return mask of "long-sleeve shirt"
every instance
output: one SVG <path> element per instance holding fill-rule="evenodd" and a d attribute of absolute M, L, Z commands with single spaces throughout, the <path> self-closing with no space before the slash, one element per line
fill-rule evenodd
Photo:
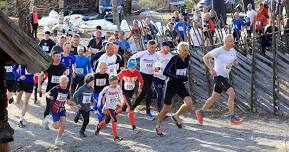
<path fill-rule="evenodd" d="M 187 75 L 189 63 L 189 57 L 185 58 L 184 62 L 180 57 L 179 55 L 174 55 L 166 66 L 163 73 L 165 76 L 169 77 L 169 81 L 171 81 L 177 83 L 182 83 L 187 81 Z"/>
<path fill-rule="evenodd" d="M 73 96 L 73 100 L 76 104 L 80 104 L 81 105 L 81 109 L 79 110 L 85 110 L 83 111 L 89 112 L 90 110 L 90 104 L 93 99 L 93 95 L 94 89 L 90 87 L 86 84 L 85 84 L 79 88 L 74 94 Z"/>
<path fill-rule="evenodd" d="M 190 29 L 191 28 L 187 22 L 183 21 L 182 22 L 178 22 L 175 26 L 174 31 L 179 32 L 177 33 L 181 36 L 184 36 L 186 31 L 187 33 Z"/>
<path fill-rule="evenodd" d="M 91 73 L 92 71 L 91 63 L 90 63 L 89 59 L 85 56 L 83 56 L 75 55 L 75 60 L 76 70 L 75 72 L 77 77 L 83 77 L 87 75 L 87 73 Z"/>
<path fill-rule="evenodd" d="M 25 66 L 21 65 L 20 64 L 20 68 L 18 72 L 19 65 L 15 65 L 13 68 L 13 72 L 15 76 L 16 76 L 18 81 L 25 83 L 30 83 L 30 84 L 32 83 L 33 85 L 34 81 L 33 79 L 34 75 L 28 72 Z M 21 80 L 20 78 L 21 76 L 25 76 L 26 78 L 25 80 Z"/>
<path fill-rule="evenodd" d="M 122 87 L 123 93 L 129 95 L 133 95 L 135 87 L 136 81 L 138 80 L 140 84 L 139 88 L 142 89 L 144 82 L 144 81 L 139 71 L 138 70 L 132 71 L 131 71 L 127 69 L 124 70 L 123 70 L 118 74 L 118 78 L 122 83 Z"/>
<path fill-rule="evenodd" d="M 104 109 L 110 109 L 115 110 L 117 106 L 117 102 L 123 102 L 124 97 L 123 96 L 122 90 L 120 86 L 118 86 L 114 88 L 113 88 L 110 86 L 106 86 L 100 93 L 98 99 L 98 104 L 101 104 L 104 97 L 105 102 L 104 105 Z M 100 106 L 98 105 L 97 105 L 98 107 Z"/>

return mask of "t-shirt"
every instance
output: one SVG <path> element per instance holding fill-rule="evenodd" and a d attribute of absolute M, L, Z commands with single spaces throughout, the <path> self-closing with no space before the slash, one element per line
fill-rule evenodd
<path fill-rule="evenodd" d="M 103 108 L 106 109 L 110 109 L 115 110 L 117 106 L 117 102 L 123 102 L 123 95 L 122 90 L 120 86 L 115 87 L 117 88 L 112 88 L 111 86 L 107 86 L 100 92 L 98 100 L 98 103 L 102 103 L 103 98 L 104 96 L 105 103 Z"/>
<path fill-rule="evenodd" d="M 186 32 L 186 31 L 190 30 L 191 27 L 187 22 L 183 21 L 181 22 L 179 22 L 175 25 L 174 30 L 174 31 L 178 32 L 180 36 L 184 36 Z"/>
<path fill-rule="evenodd" d="M 55 65 L 51 64 L 48 69 L 43 73 L 46 73 L 48 76 L 48 81 L 46 91 L 47 92 L 51 89 L 59 84 L 59 77 L 63 75 L 66 69 L 65 65 L 61 63 L 59 65 Z"/>
<path fill-rule="evenodd" d="M 175 31 L 171 31 L 167 29 L 165 32 L 166 40 L 170 42 L 174 41 L 175 39 L 176 41 L 176 37 L 178 36 L 178 33 Z"/>
<path fill-rule="evenodd" d="M 109 85 L 109 75 L 107 73 L 103 74 L 97 73 L 94 75 L 95 79 L 94 91 L 98 93 L 100 93 L 103 89 L 104 87 Z"/>
<path fill-rule="evenodd" d="M 251 26 L 254 20 L 254 18 L 257 14 L 257 12 L 256 11 L 252 9 L 253 10 L 248 10 L 246 16 L 250 18 L 250 20 Z"/>
<path fill-rule="evenodd" d="M 187 81 L 188 70 L 189 62 L 189 57 L 186 57 L 185 60 L 182 60 L 179 55 L 174 55 L 166 66 L 164 70 L 163 74 L 169 78 L 169 82 L 178 83 L 182 83 Z"/>
<path fill-rule="evenodd" d="M 61 63 L 65 65 L 66 68 L 68 73 L 68 77 L 71 78 L 72 76 L 72 71 L 73 73 L 72 69 L 72 65 L 75 64 L 75 59 L 74 55 L 70 53 L 68 56 L 64 56 L 62 53 L 61 58 Z"/>
<path fill-rule="evenodd" d="M 7 64 L 6 66 L 5 64 L 5 69 L 6 71 L 5 76 L 5 80 L 16 80 L 16 77 L 14 73 L 13 72 L 13 66 L 15 65 L 11 64 Z"/>
<path fill-rule="evenodd" d="M 43 50 L 45 52 L 48 54 L 50 54 L 52 49 L 55 44 L 56 46 L 56 43 L 50 39 L 47 40 L 43 39 L 42 39 L 39 44 L 39 45 Z"/>
<path fill-rule="evenodd" d="M 110 75 L 111 74 L 117 74 L 118 67 L 117 66 L 117 57 L 116 55 L 108 56 L 107 54 L 103 54 L 98 60 L 98 63 L 106 63 L 107 67 L 107 69 L 106 73 Z M 96 71 L 99 72 L 98 69 L 98 68 L 100 64 L 98 64 Z"/>
<path fill-rule="evenodd" d="M 140 58 L 140 72 L 145 74 L 152 75 L 154 74 L 154 69 L 153 65 L 156 61 L 160 59 L 160 57 L 155 53 L 151 54 L 147 51 L 142 51 L 140 52 L 139 52 L 133 55 L 132 58 Z"/>
<path fill-rule="evenodd" d="M 15 65 L 14 67 L 13 65 L 13 72 L 18 79 L 19 81 L 20 82 L 32 84 L 34 84 L 34 80 L 33 79 L 34 75 L 28 72 L 25 66 L 21 65 L 20 64 L 20 68 L 19 65 Z M 21 76 L 25 76 L 26 78 L 25 80 L 21 80 L 20 78 Z"/>
<path fill-rule="evenodd" d="M 91 48 L 92 49 L 92 53 L 95 54 L 100 51 L 103 47 L 103 40 L 102 39 L 97 43 L 95 38 L 94 38 L 90 40 L 88 45 L 87 48 Z"/>
<path fill-rule="evenodd" d="M 232 20 L 233 24 L 232 30 L 233 32 L 237 32 L 241 31 L 242 27 L 244 27 L 244 23 L 242 19 L 234 19 Z"/>
<path fill-rule="evenodd" d="M 160 50 L 159 52 L 156 52 L 156 53 L 160 58 L 160 60 L 156 61 L 154 64 L 154 68 L 159 68 L 161 69 L 157 72 L 154 72 L 154 77 L 156 77 L 162 80 L 166 80 L 167 78 L 167 77 L 163 75 L 163 72 L 166 66 L 170 60 L 173 56 L 170 52 L 167 54 L 161 54 Z"/>
<path fill-rule="evenodd" d="M 124 70 L 123 70 L 118 74 L 118 78 L 122 83 L 122 89 L 124 94 L 129 95 L 133 95 L 135 89 L 136 81 L 138 80 L 140 84 L 140 89 L 142 89 L 144 82 L 144 81 L 139 71 L 137 70 L 133 71 L 133 72 L 127 69 Z"/>
<path fill-rule="evenodd" d="M 52 88 L 48 93 L 51 97 L 52 95 L 54 100 L 53 99 L 52 105 L 51 112 L 60 112 L 65 111 L 65 104 L 70 97 L 69 93 L 69 89 L 67 88 L 68 89 L 63 89 L 59 86 L 56 86 Z"/>
<path fill-rule="evenodd" d="M 236 52 L 237 51 L 233 48 L 228 51 L 227 51 L 222 47 L 218 47 L 220 48 L 216 48 L 209 52 L 209 53 L 214 59 L 214 70 L 216 71 L 216 75 L 218 76 L 222 76 L 226 78 L 228 78 L 233 64 L 233 61 L 237 59 Z"/>
<path fill-rule="evenodd" d="M 76 55 L 75 58 L 76 71 L 75 72 L 76 76 L 81 77 L 83 77 L 87 75 L 87 73 L 91 73 L 92 69 L 91 64 L 89 60 L 86 56 L 82 56 Z"/>
<path fill-rule="evenodd" d="M 258 30 L 263 30 L 266 25 L 266 20 L 268 19 L 264 18 L 266 17 L 262 15 L 258 15 L 256 16 L 255 17 L 255 29 Z"/>

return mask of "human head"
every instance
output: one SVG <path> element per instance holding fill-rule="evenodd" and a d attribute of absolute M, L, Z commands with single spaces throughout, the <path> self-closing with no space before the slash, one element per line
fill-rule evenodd
<path fill-rule="evenodd" d="M 178 17 L 179 15 L 179 11 L 174 11 L 174 13 L 173 13 L 175 17 Z"/>
<path fill-rule="evenodd" d="M 52 54 L 53 64 L 59 65 L 58 64 L 60 63 L 61 59 L 61 52 L 59 51 L 53 51 Z"/>
<path fill-rule="evenodd" d="M 186 42 L 180 42 L 177 47 L 177 51 L 180 57 L 184 59 L 189 55 L 189 44 Z"/>
<path fill-rule="evenodd" d="M 203 7 L 203 12 L 205 13 L 209 12 L 209 8 L 206 6 Z"/>
<path fill-rule="evenodd" d="M 112 42 L 110 43 L 116 42 L 116 40 L 114 36 L 110 36 L 112 37 L 108 38 L 108 42 Z"/>
<path fill-rule="evenodd" d="M 247 6 L 248 11 L 249 10 L 252 10 L 252 4 L 250 2 Z"/>
<path fill-rule="evenodd" d="M 96 26 L 96 31 L 101 31 L 102 29 L 102 27 L 100 26 Z"/>
<path fill-rule="evenodd" d="M 75 34 L 73 37 L 73 44 L 76 48 L 80 43 L 80 35 L 79 34 Z"/>
<path fill-rule="evenodd" d="M 102 34 L 100 30 L 97 30 L 96 33 L 95 38 L 99 40 L 101 39 Z"/>
<path fill-rule="evenodd" d="M 59 40 L 58 38 L 60 44 L 63 45 L 66 41 L 66 36 L 64 35 L 59 36 Z"/>
<path fill-rule="evenodd" d="M 69 82 L 69 78 L 67 76 L 63 75 L 59 77 L 59 84 L 61 89 L 67 89 L 68 83 Z"/>
<path fill-rule="evenodd" d="M 66 41 L 63 46 L 64 53 L 69 54 L 71 50 L 71 43 L 68 41 Z"/>
<path fill-rule="evenodd" d="M 117 88 L 118 82 L 118 77 L 115 75 L 110 75 L 109 78 L 109 82 L 110 86 L 115 88 L 116 86 Z"/>
<path fill-rule="evenodd" d="M 234 18 L 239 19 L 240 17 L 238 12 L 235 12 L 234 14 Z"/>
<path fill-rule="evenodd" d="M 112 56 L 114 54 L 114 50 L 113 43 L 109 42 L 107 44 L 106 42 L 105 49 L 106 53 L 108 56 Z"/>
<path fill-rule="evenodd" d="M 149 40 L 147 44 L 147 49 L 150 54 L 151 54 L 155 53 L 157 46 L 157 45 L 156 41 L 153 40 Z"/>
<path fill-rule="evenodd" d="M 77 47 L 77 51 L 79 56 L 83 56 L 85 52 L 84 53 L 85 47 L 80 45 Z"/>
<path fill-rule="evenodd" d="M 136 69 L 137 63 L 136 59 L 134 58 L 130 58 L 127 62 L 127 68 L 131 70 L 132 70 Z"/>
<path fill-rule="evenodd" d="M 84 79 L 85 83 L 90 87 L 93 88 L 94 84 L 94 78 L 93 74 L 87 74 Z"/>
<path fill-rule="evenodd" d="M 107 69 L 107 64 L 103 62 L 102 62 L 100 63 L 99 64 L 98 69 L 100 74 L 102 74 L 106 73 Z"/>
<path fill-rule="evenodd" d="M 170 45 L 167 41 L 163 41 L 165 42 L 162 42 L 161 47 L 161 52 L 164 54 L 168 54 L 170 50 Z"/>
<path fill-rule="evenodd" d="M 205 21 L 209 21 L 211 16 L 210 15 L 209 13 L 205 13 L 204 18 Z"/>
<path fill-rule="evenodd" d="M 168 29 L 172 30 L 174 27 L 174 23 L 173 22 L 169 22 L 167 25 Z"/>
<path fill-rule="evenodd" d="M 223 40 L 224 44 L 224 46 L 226 49 L 230 49 L 234 47 L 234 38 L 232 34 L 229 34 L 225 35 L 225 36 Z"/>
<path fill-rule="evenodd" d="M 108 40 L 112 35 L 112 33 L 110 32 L 106 32 L 105 39 Z"/>
<path fill-rule="evenodd" d="M 118 54 L 119 48 L 119 47 L 118 43 L 114 41 L 115 42 L 113 42 L 114 54 Z"/>
<path fill-rule="evenodd" d="M 48 31 L 47 30 L 44 34 L 44 38 L 45 40 L 49 40 L 50 38 L 50 34 L 52 34 Z"/>

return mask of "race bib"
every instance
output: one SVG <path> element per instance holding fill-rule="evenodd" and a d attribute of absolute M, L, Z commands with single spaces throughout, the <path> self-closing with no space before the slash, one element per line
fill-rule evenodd
<path fill-rule="evenodd" d="M 59 83 L 59 77 L 61 76 L 56 76 L 52 75 L 51 79 L 51 83 Z"/>
<path fill-rule="evenodd" d="M 66 101 L 67 100 L 68 94 L 58 93 L 57 98 L 56 100 L 61 101 Z"/>
<path fill-rule="evenodd" d="M 67 69 L 66 70 L 67 75 L 70 75 L 70 69 L 69 68 Z"/>
<path fill-rule="evenodd" d="M 83 74 L 84 69 L 82 68 L 76 68 L 76 74 Z"/>
<path fill-rule="evenodd" d="M 256 25 L 261 25 L 261 21 L 256 21 Z"/>
<path fill-rule="evenodd" d="M 232 68 L 232 64 L 226 64 L 224 68 L 226 69 L 224 69 L 227 74 L 229 74 Z"/>
<path fill-rule="evenodd" d="M 250 30 L 251 30 L 251 27 L 249 26 L 245 29 Z"/>
<path fill-rule="evenodd" d="M 133 81 L 124 81 L 124 89 L 127 90 L 131 91 L 132 90 L 135 88 L 135 82 Z"/>
<path fill-rule="evenodd" d="M 96 79 L 95 83 L 97 87 L 98 86 L 105 86 L 106 83 L 106 79 L 104 78 L 102 79 Z"/>
<path fill-rule="evenodd" d="M 25 75 L 30 75 L 32 74 L 28 72 L 26 68 L 25 69 Z"/>
<path fill-rule="evenodd" d="M 109 73 L 114 73 L 116 70 L 116 65 L 114 64 L 109 66 L 108 65 L 108 69 Z"/>
<path fill-rule="evenodd" d="M 172 37 L 167 37 L 167 41 L 172 41 Z"/>
<path fill-rule="evenodd" d="M 42 46 L 42 48 L 45 52 L 49 52 L 49 46 Z"/>
<path fill-rule="evenodd" d="M 11 66 L 5 66 L 6 72 L 9 73 L 13 72 L 13 67 Z"/>
<path fill-rule="evenodd" d="M 82 103 L 85 104 L 86 104 L 90 103 L 91 99 L 91 95 L 83 95 Z"/>
<path fill-rule="evenodd" d="M 176 75 L 182 76 L 186 76 L 187 72 L 187 69 L 176 69 Z"/>
<path fill-rule="evenodd" d="M 184 31 L 184 28 L 180 26 L 181 27 L 178 27 L 179 32 L 180 31 Z"/>
<path fill-rule="evenodd" d="M 145 65 L 146 68 L 152 68 L 153 67 L 153 63 L 151 62 L 146 62 Z"/>
<path fill-rule="evenodd" d="M 99 49 L 91 48 L 92 53 L 95 54 L 99 52 Z"/>

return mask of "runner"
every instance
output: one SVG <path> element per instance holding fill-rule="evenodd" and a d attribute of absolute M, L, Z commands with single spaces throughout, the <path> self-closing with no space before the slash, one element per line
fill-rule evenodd
<path fill-rule="evenodd" d="M 123 55 L 120 51 L 119 53 L 120 49 L 120 48 L 117 42 L 113 42 L 114 52 L 114 53 L 117 57 L 116 65 L 117 71 L 118 74 L 123 68 L 124 70 L 124 61 L 125 63 Z"/>
<path fill-rule="evenodd" d="M 157 43 L 153 40 L 152 40 L 148 42 L 146 51 L 142 51 L 137 53 L 132 56 L 132 58 L 140 58 L 140 70 L 142 77 L 144 80 L 144 88 L 140 95 L 135 102 L 133 106 L 134 108 L 135 109 L 145 97 L 146 99 L 146 119 L 151 121 L 155 119 L 155 117 L 151 114 L 150 109 L 152 93 L 151 87 L 152 85 L 154 70 L 153 63 L 154 63 L 159 60 L 159 56 L 155 53 L 157 47 Z"/>
<path fill-rule="evenodd" d="M 13 66 L 15 65 L 11 64 L 7 64 L 5 67 L 6 70 L 5 79 L 7 90 L 6 95 L 7 93 L 7 97 L 9 104 L 10 104 L 14 102 L 13 98 L 13 94 L 17 91 L 16 90 L 17 83 L 15 74 L 13 72 Z"/>
<path fill-rule="evenodd" d="M 117 122 L 116 113 L 117 103 L 124 100 L 123 97 L 122 89 L 121 88 L 118 84 L 118 80 L 117 76 L 113 75 L 112 74 L 109 78 L 109 86 L 107 86 L 100 92 L 98 100 L 99 100 L 98 103 L 102 103 L 101 102 L 105 105 L 104 106 L 103 110 L 105 114 L 105 119 L 100 122 L 97 126 L 96 128 L 95 135 L 98 135 L 101 128 L 102 128 L 112 120 L 112 130 L 114 138 L 114 141 L 120 141 L 124 138 L 122 138 L 118 136 L 117 127 Z"/>
<path fill-rule="evenodd" d="M 173 55 L 169 52 L 170 50 L 170 44 L 167 42 L 163 42 L 161 45 L 161 49 L 160 51 L 156 53 L 160 58 L 160 60 L 156 62 L 155 61 L 154 68 L 155 70 L 153 80 L 154 87 L 157 94 L 157 108 L 159 113 L 162 109 L 163 103 L 162 104 L 164 92 L 165 79 L 166 81 L 167 77 L 163 75 L 163 72 L 166 66 L 172 57 Z"/>
<path fill-rule="evenodd" d="M 185 83 L 188 79 L 187 75 L 189 63 L 189 44 L 185 42 L 180 42 L 177 47 L 178 51 L 178 55 L 173 56 L 169 62 L 166 66 L 164 70 L 164 75 L 168 77 L 167 85 L 165 95 L 164 102 L 164 106 L 162 110 L 159 114 L 158 121 L 157 119 L 156 131 L 157 135 L 162 136 L 164 135 L 163 132 L 160 127 L 161 123 L 166 116 L 167 113 L 170 112 L 171 108 L 172 98 L 177 94 L 182 98 L 184 102 L 181 106 L 176 113 L 171 116 L 172 120 L 174 120 L 178 128 L 182 128 L 182 124 L 181 120 L 179 116 L 187 112 L 191 109 L 193 103 L 188 91 L 185 86 L 184 81 Z"/>
<path fill-rule="evenodd" d="M 55 145 L 60 146 L 65 144 L 63 141 L 62 137 L 63 137 L 65 127 L 66 117 L 65 103 L 70 104 L 68 105 L 72 106 L 76 107 L 76 106 L 73 102 L 69 100 L 70 97 L 68 87 L 69 78 L 66 76 L 63 75 L 59 77 L 59 85 L 54 87 L 49 91 L 46 93 L 46 97 L 50 99 L 51 100 L 53 104 L 51 108 L 51 110 L 53 122 L 52 126 L 53 128 L 58 130 L 57 136 L 55 140 Z M 81 108 L 80 107 L 78 104 L 77 107 L 77 108 Z"/>
<path fill-rule="evenodd" d="M 117 57 L 114 53 L 114 50 L 113 43 L 108 42 L 105 47 L 105 52 L 106 50 L 105 54 L 104 54 L 98 59 L 98 63 L 106 63 L 108 69 L 107 69 L 106 73 L 110 75 L 111 74 L 117 74 Z M 97 69 L 99 69 L 98 67 Z"/>
<path fill-rule="evenodd" d="M 13 68 L 13 73 L 16 75 L 17 79 L 17 85 L 16 100 L 16 104 L 19 104 L 23 94 L 24 91 L 25 93 L 25 95 L 21 111 L 20 116 L 18 127 L 22 128 L 26 126 L 24 117 L 28 109 L 28 103 L 31 95 L 33 91 L 34 82 L 33 79 L 33 74 L 29 73 L 24 65 L 15 65 Z M 18 69 L 19 67 L 19 71 Z"/>
<path fill-rule="evenodd" d="M 78 89 L 73 96 L 73 101 L 77 103 L 75 104 L 81 105 L 80 112 L 83 118 L 83 123 L 80 132 L 80 137 L 86 137 L 88 136 L 84 133 L 87 126 L 89 122 L 89 114 L 91 109 L 90 108 L 90 103 L 92 103 L 94 101 L 93 96 L 94 88 L 93 90 L 94 84 L 94 76 L 91 74 L 89 74 L 84 77 L 85 84 Z"/>
<path fill-rule="evenodd" d="M 88 45 L 87 48 L 91 50 L 92 54 L 96 54 L 98 52 L 103 48 L 103 43 L 102 45 L 103 41 L 103 38 L 102 40 L 101 33 L 102 35 L 101 31 L 97 30 L 95 34 L 96 34 L 94 38 L 90 40 Z"/>
<path fill-rule="evenodd" d="M 105 87 L 109 85 L 109 79 L 108 81 L 109 75 L 106 73 L 107 69 L 107 65 L 104 63 L 99 63 L 99 67 L 98 72 L 94 76 L 95 80 L 94 91 L 94 98 L 97 102 L 99 101 L 98 98 L 99 94 L 103 89 Z M 99 124 L 102 121 L 103 117 L 102 108 L 103 110 L 103 105 L 100 101 L 100 103 L 96 103 L 94 107 L 93 108 L 94 111 L 97 115 Z"/>
<path fill-rule="evenodd" d="M 53 46 L 56 45 L 54 41 L 50 39 L 50 34 L 52 34 L 48 31 L 46 31 L 44 35 L 44 39 L 41 40 L 39 44 L 39 45 L 43 50 L 45 52 L 50 55 L 51 51 Z"/>
<path fill-rule="evenodd" d="M 134 133 L 138 133 L 140 131 L 136 129 L 135 121 L 136 122 L 135 118 L 134 109 L 132 104 L 133 96 L 135 93 L 136 86 L 136 81 L 139 81 L 139 85 L 136 97 L 141 93 L 143 86 L 144 82 L 142 77 L 139 71 L 136 69 L 137 63 L 136 59 L 131 58 L 130 60 L 129 58 L 127 65 L 127 69 L 122 70 L 118 75 L 118 78 L 121 82 L 122 89 L 125 99 L 124 97 L 124 102 L 121 108 L 118 109 L 116 113 L 119 114 L 126 111 L 127 107 L 128 109 L 128 117 L 130 121 L 132 128 L 132 129 Z"/>
<path fill-rule="evenodd" d="M 71 48 L 71 43 L 69 42 L 65 42 L 64 45 L 64 51 L 62 55 L 61 56 L 61 63 L 64 64 L 67 70 L 66 71 L 68 72 L 66 72 L 68 76 L 69 80 L 69 82 L 68 86 L 70 86 L 72 78 L 76 77 L 75 76 L 75 58 L 73 54 L 71 52 L 70 54 Z"/>
<path fill-rule="evenodd" d="M 80 45 L 83 49 L 84 47 L 84 52 L 86 52 L 86 48 L 82 45 L 80 43 L 80 35 L 79 34 L 75 34 L 73 37 L 72 42 L 71 49 L 72 47 L 71 53 L 74 55 L 78 55 L 78 48 Z"/>
<path fill-rule="evenodd" d="M 64 64 L 60 63 L 61 59 L 61 52 L 54 51 L 52 53 L 52 57 L 53 61 L 52 63 L 46 71 L 44 71 L 44 74 L 47 75 L 48 80 L 47 82 L 46 93 L 54 87 L 58 85 L 59 81 L 59 77 L 65 74 L 67 74 L 66 72 L 66 68 Z M 52 102 L 49 98 L 46 98 L 46 107 L 44 113 L 44 120 L 50 113 Z M 41 85 L 42 79 L 38 79 L 38 92 L 41 92 Z M 43 127 L 47 130 L 49 130 L 49 129 L 48 125 L 47 125 Z M 38 77 L 41 78 L 42 78 L 42 76 Z M 44 126 L 44 122 L 43 120 L 43 124 Z"/>
<path fill-rule="evenodd" d="M 227 92 L 225 93 L 229 96 L 228 101 L 229 114 L 228 116 L 231 124 L 237 125 L 241 123 L 240 119 L 236 116 L 234 112 L 235 96 L 235 92 L 233 88 L 231 86 L 228 79 L 232 66 L 237 64 L 236 50 L 232 47 L 234 47 L 234 37 L 230 34 L 229 34 L 224 37 L 224 46 L 217 48 L 206 54 L 203 58 L 204 62 L 206 65 L 210 70 L 211 74 L 214 78 L 215 84 L 213 93 L 211 97 L 207 99 L 206 103 L 205 103 L 201 109 L 196 110 L 196 116 L 199 123 L 201 126 L 203 123 L 203 117 L 206 111 L 220 98 L 222 91 Z M 211 63 L 212 59 L 214 59 L 214 67 Z"/>
<path fill-rule="evenodd" d="M 169 22 L 167 25 L 168 30 L 167 28 L 165 32 L 166 39 L 170 45 L 170 48 L 173 49 L 174 49 L 177 43 L 178 43 L 179 37 L 177 32 L 175 31 L 174 30 L 174 24 L 173 22 Z"/>

